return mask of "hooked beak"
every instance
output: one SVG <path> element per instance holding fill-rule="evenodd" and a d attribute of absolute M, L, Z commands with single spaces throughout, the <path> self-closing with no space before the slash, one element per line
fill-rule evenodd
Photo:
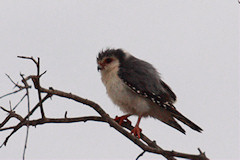
<path fill-rule="evenodd" d="M 102 68 L 103 67 L 99 66 L 97 68 L 98 72 L 100 70 L 102 70 Z"/>
<path fill-rule="evenodd" d="M 99 70 L 103 70 L 105 65 L 103 63 L 99 62 L 98 63 L 97 69 L 99 73 Z"/>

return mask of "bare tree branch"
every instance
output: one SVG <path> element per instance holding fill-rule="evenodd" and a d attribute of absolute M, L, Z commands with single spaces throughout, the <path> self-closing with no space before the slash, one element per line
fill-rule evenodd
<path fill-rule="evenodd" d="M 1 107 L 2 110 L 8 113 L 8 115 L 3 121 L 0 125 L 0 131 L 13 130 L 7 137 L 1 146 L 6 145 L 11 136 L 24 126 L 34 126 L 41 125 L 49 123 L 71 123 L 93 121 L 100 122 L 109 124 L 113 128 L 120 133 L 130 140 L 144 151 L 136 158 L 138 159 L 143 156 L 146 152 L 158 154 L 163 156 L 169 160 L 176 160 L 177 157 L 182 158 L 196 160 L 208 160 L 204 152 L 199 149 L 200 154 L 189 154 L 172 151 L 165 150 L 158 146 L 156 142 L 150 139 L 145 135 L 141 132 L 141 138 L 139 139 L 131 134 L 129 131 L 131 131 L 133 127 L 129 122 L 124 122 L 121 126 L 113 119 L 96 103 L 92 101 L 71 93 L 67 93 L 63 91 L 57 90 L 50 87 L 49 89 L 45 88 L 40 85 L 40 79 L 42 75 L 46 73 L 46 71 L 40 75 L 40 58 L 36 61 L 33 57 L 17 56 L 20 58 L 31 60 L 34 62 L 37 68 L 37 75 L 30 75 L 26 77 L 22 75 L 22 82 L 25 86 L 21 86 L 16 83 L 8 76 L 12 83 L 20 89 L 18 90 L 0 97 L 1 98 L 8 96 L 12 94 L 16 94 L 26 88 L 26 94 L 28 101 L 28 114 L 24 116 L 21 116 L 11 109 L 10 111 L 5 109 L 6 108 Z M 67 110 L 65 113 L 63 118 L 46 118 L 43 108 L 43 103 L 52 96 L 56 96 L 69 99 L 85 105 L 95 110 L 100 116 L 75 117 L 67 118 Z M 27 82 L 28 80 L 32 80 L 34 86 L 38 93 L 39 102 L 30 110 L 30 103 L 29 92 L 28 90 L 30 87 Z M 35 112 L 37 108 L 40 108 L 41 114 L 41 118 L 30 120 L 30 116 Z M 11 118 L 15 118 L 20 121 L 14 126 L 3 127 L 8 123 Z M 27 143 L 27 134 L 24 148 L 23 159 L 25 158 L 25 154 Z M 19 102 L 16 106 L 17 106 L 21 103 L 25 96 L 24 95 Z M 40 95 L 46 93 L 45 97 L 43 99 Z M 27 132 L 28 135 L 28 129 Z"/>
<path fill-rule="evenodd" d="M 18 56 L 18 58 L 29 59 L 31 60 L 36 64 L 37 72 L 35 88 L 36 88 L 38 92 L 38 97 L 40 102 L 42 98 L 41 97 L 41 93 L 39 89 L 40 85 L 40 76 L 41 78 L 40 73 L 40 60 L 39 56 L 37 61 L 32 57 Z M 40 107 L 42 118 L 46 117 L 45 116 L 45 113 L 44 112 L 42 103 L 40 103 Z M 26 79 L 24 79 L 22 80 L 24 84 L 26 83 Z M 42 74 L 41 74 L 42 76 L 45 72 L 46 74 L 46 71 Z"/>
<path fill-rule="evenodd" d="M 19 104 L 23 101 L 25 97 L 27 97 L 28 94 L 27 93 L 25 94 L 24 95 L 19 101 L 13 108 L 13 110 L 15 110 Z"/>
<path fill-rule="evenodd" d="M 6 145 L 9 139 L 14 133 L 20 129 L 27 120 L 34 112 L 39 106 L 41 102 L 42 103 L 46 100 L 52 96 L 49 94 L 47 94 L 42 100 L 38 102 L 34 108 L 29 112 L 25 118 L 23 118 L 23 120 L 16 125 L 13 130 L 8 137 L 6 137 L 5 141 L 3 143 L 0 147 L 0 149 L 3 145 L 7 146 Z"/>
<path fill-rule="evenodd" d="M 19 89 L 17 90 L 16 90 L 12 92 L 6 94 L 0 97 L 0 99 L 1 99 L 10 95 L 20 92 L 20 91 L 24 89 Z"/>

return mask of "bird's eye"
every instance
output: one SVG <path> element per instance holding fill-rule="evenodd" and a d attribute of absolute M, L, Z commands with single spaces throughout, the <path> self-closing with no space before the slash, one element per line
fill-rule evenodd
<path fill-rule="evenodd" d="M 104 61 L 108 64 L 111 63 L 113 59 L 112 58 L 108 58 Z"/>

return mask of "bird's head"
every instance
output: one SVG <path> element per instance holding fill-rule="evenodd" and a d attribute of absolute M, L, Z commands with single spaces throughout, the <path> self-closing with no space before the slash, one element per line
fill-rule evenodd
<path fill-rule="evenodd" d="M 112 70 L 120 65 L 128 55 L 129 54 L 125 52 L 121 49 L 107 49 L 103 51 L 102 51 L 98 54 L 97 61 L 98 66 L 97 68 L 99 72 L 99 69 L 102 73 L 102 71 L 107 72 Z"/>

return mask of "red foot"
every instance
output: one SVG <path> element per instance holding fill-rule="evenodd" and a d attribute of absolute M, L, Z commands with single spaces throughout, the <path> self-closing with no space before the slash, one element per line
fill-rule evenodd
<path fill-rule="evenodd" d="M 133 135 L 136 136 L 140 139 L 140 134 L 142 130 L 142 129 L 137 126 L 136 126 L 131 130 L 131 134 L 135 134 Z"/>
<path fill-rule="evenodd" d="M 126 115 L 122 116 L 119 117 L 117 115 L 114 120 L 120 124 L 118 125 L 122 125 L 123 122 L 130 123 L 131 125 L 131 121 L 127 119 L 129 118 L 128 117 L 131 115 Z"/>

